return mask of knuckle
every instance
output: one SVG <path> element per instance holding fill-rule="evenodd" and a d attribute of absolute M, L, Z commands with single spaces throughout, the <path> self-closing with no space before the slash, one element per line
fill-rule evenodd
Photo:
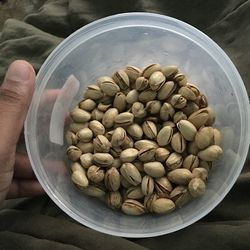
<path fill-rule="evenodd" d="M 6 88 L 0 88 L 0 100 L 2 103 L 11 104 L 11 105 L 14 104 L 25 105 L 25 99 L 22 93 L 17 90 L 18 89 Z"/>

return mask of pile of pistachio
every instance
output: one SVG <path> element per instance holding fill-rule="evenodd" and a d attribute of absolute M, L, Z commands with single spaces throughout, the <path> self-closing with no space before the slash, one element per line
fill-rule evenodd
<path fill-rule="evenodd" d="M 156 63 L 142 69 L 132 66 L 116 71 L 111 77 L 103 76 L 97 79 L 96 84 L 88 86 L 84 94 L 84 98 L 74 110 L 70 113 L 72 121 L 66 134 L 66 139 L 68 144 L 67 155 L 72 162 L 71 169 L 71 179 L 78 188 L 87 195 L 99 198 L 104 201 L 113 209 L 120 209 L 125 213 L 131 215 L 140 215 L 148 212 L 162 214 L 169 213 L 177 207 L 181 207 L 189 201 L 205 193 L 206 181 L 213 162 L 221 156 L 222 152 L 220 145 L 221 135 L 218 129 L 212 127 L 215 117 L 213 110 L 208 106 L 207 99 L 195 85 L 188 83 L 186 76 L 175 66 L 162 66 Z"/>

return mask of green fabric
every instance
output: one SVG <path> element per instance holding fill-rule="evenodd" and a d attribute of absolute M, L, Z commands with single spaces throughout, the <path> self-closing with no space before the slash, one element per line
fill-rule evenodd
<path fill-rule="evenodd" d="M 96 0 L 92 1 L 76 0 L 47 0 L 36 13 L 30 13 L 22 20 L 9 19 L 4 24 L 0 38 L 0 83 L 3 78 L 9 63 L 15 59 L 21 58 L 30 61 L 37 71 L 51 51 L 66 37 L 77 29 L 90 22 L 112 14 L 133 11 L 148 11 L 168 15 L 187 22 L 202 30 L 218 43 L 226 52 L 235 64 L 241 75 L 250 94 L 250 52 L 249 48 L 250 42 L 250 1 L 236 0 L 207 1 L 189 0 L 178 1 L 173 0 L 163 1 L 158 0 L 154 1 L 143 0 L 133 1 L 106 1 Z M 248 157 L 242 173 L 233 188 L 222 202 L 210 213 L 200 221 L 180 231 L 159 237 L 143 239 L 123 239 L 102 234 L 78 224 L 66 215 L 46 196 L 26 200 L 10 209 L 5 208 L 0 211 L 0 249 L 89 249 L 170 249 L 250 249 L 250 200 L 249 196 L 250 184 L 250 162 Z"/>

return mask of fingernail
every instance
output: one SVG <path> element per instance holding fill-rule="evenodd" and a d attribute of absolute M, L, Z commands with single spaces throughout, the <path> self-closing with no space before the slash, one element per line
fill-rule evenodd
<path fill-rule="evenodd" d="M 14 61 L 9 67 L 6 74 L 6 80 L 9 80 L 17 82 L 25 82 L 29 80 L 31 75 L 32 70 L 30 65 L 26 62 L 25 61 L 17 60 L 18 61 Z"/>

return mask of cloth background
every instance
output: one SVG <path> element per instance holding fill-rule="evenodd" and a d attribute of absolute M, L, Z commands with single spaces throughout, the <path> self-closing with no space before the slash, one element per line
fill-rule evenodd
<path fill-rule="evenodd" d="M 0 1 L 0 28 L 0 81 L 1 83 L 8 66 L 14 59 L 24 59 L 30 62 L 37 71 L 50 53 L 63 39 L 79 28 L 97 19 L 113 14 L 136 11 L 152 12 L 171 16 L 184 21 L 198 28 L 208 35 L 222 47 L 234 63 L 241 75 L 249 95 L 250 91 L 250 0 L 219 0 L 203 1 L 195 0 L 191 1 L 187 0 L 178 1 L 172 0 L 136 0 L 119 1 L 111 0 L 107 1 L 95 0 L 90 1 L 84 0 L 54 0 L 26 1 Z M 21 202 L 7 204 L 0 211 L 0 249 L 49 249 L 100 249 L 104 250 L 109 249 L 193 249 L 250 249 L 250 162 L 248 157 L 242 172 L 233 188 L 222 202 L 204 218 L 191 226 L 177 232 L 159 237 L 142 239 L 126 239 L 110 236 L 96 232 L 77 223 L 64 214 L 46 195 L 32 199 L 26 199 Z M 24 143 L 20 138 L 20 144 Z"/>

